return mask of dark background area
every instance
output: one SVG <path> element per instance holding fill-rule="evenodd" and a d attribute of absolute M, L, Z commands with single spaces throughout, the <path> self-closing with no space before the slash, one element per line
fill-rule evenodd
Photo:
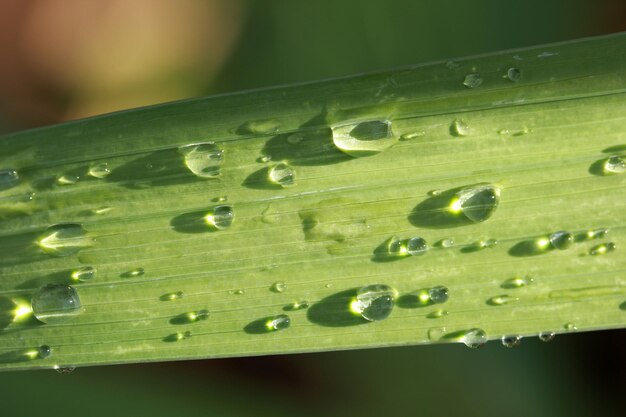
<path fill-rule="evenodd" d="M 361 1 L 345 0 L 305 2 L 291 1 L 219 1 L 113 0 L 86 2 L 75 0 L 7 1 L 0 6 L 0 125 L 4 131 L 40 126 L 80 117 L 181 98 L 326 78 L 626 30 L 626 4 L 621 1 L 560 0 L 492 1 Z M 495 341 L 476 351 L 457 345 L 423 346 L 279 356 L 84 368 L 65 376 L 52 371 L 0 373 L 0 414 L 8 416 L 37 415 L 245 415 L 369 415 L 389 413 L 480 416 L 519 415 L 558 416 L 622 415 L 626 372 L 624 365 L 625 332 L 621 330 L 564 335 L 547 344 L 527 337 L 518 348 L 508 350 Z"/>

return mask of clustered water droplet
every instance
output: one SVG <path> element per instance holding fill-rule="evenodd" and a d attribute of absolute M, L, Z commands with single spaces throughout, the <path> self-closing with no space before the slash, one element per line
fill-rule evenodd
<path fill-rule="evenodd" d="M 609 229 L 603 228 L 599 228 L 601 229 L 595 229 L 587 231 L 585 235 L 585 238 L 589 240 L 596 239 L 598 239 L 606 237 L 609 232 Z"/>
<path fill-rule="evenodd" d="M 75 288 L 69 285 L 59 284 L 48 284 L 37 291 L 33 296 L 31 300 L 32 311 L 35 317 L 40 321 L 44 323 L 53 323 L 53 324 L 65 322 L 81 313 L 83 309 L 78 293 Z"/>
<path fill-rule="evenodd" d="M 182 146 L 177 149 L 183 155 L 185 164 L 192 173 L 201 178 L 214 178 L 219 176 L 221 172 L 221 167 L 224 157 L 224 151 L 217 145 L 213 142 L 206 142 Z"/>
<path fill-rule="evenodd" d="M 418 237 L 414 237 L 407 239 L 403 239 L 401 240 L 394 236 L 388 240 L 387 250 L 389 255 L 394 257 L 413 256 L 419 256 L 423 255 L 428 251 L 429 247 L 425 239 Z"/>
<path fill-rule="evenodd" d="M 510 296 L 505 294 L 506 295 L 501 295 L 495 296 L 490 298 L 487 303 L 490 305 L 498 306 L 508 304 L 512 302 L 520 300 L 518 299 L 520 298 Z"/>
<path fill-rule="evenodd" d="M 384 284 L 375 284 L 363 287 L 358 290 L 355 298 L 350 305 L 351 310 L 356 313 L 361 315 L 365 319 L 369 321 L 378 321 L 386 319 L 391 313 L 393 309 L 396 295 L 395 290 L 389 286 Z"/>
<path fill-rule="evenodd" d="M 388 148 L 394 144 L 396 140 L 391 127 L 391 121 L 387 120 L 374 120 L 368 121 L 339 124 L 332 127 L 332 136 L 334 145 L 343 152 L 351 156 L 356 157 L 366 156 L 376 154 Z"/>

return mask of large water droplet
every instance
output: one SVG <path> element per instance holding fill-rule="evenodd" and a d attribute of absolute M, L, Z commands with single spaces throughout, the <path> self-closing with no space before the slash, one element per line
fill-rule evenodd
<path fill-rule="evenodd" d="M 287 187 L 295 185 L 295 178 L 296 174 L 294 169 L 286 163 L 282 162 L 271 167 L 268 172 L 268 178 L 271 183 L 278 185 L 282 187 Z"/>
<path fill-rule="evenodd" d="M 483 82 L 483 80 L 480 74 L 476 73 L 470 73 L 465 76 L 465 77 L 463 81 L 463 85 L 470 89 L 473 88 L 479 87 Z"/>
<path fill-rule="evenodd" d="M 83 282 L 91 281 L 95 277 L 96 271 L 95 267 L 90 266 L 86 266 L 75 270 L 72 272 L 71 276 L 73 280 Z"/>
<path fill-rule="evenodd" d="M 451 127 L 451 131 L 453 135 L 458 136 L 467 136 L 471 134 L 471 129 L 468 123 L 460 119 L 455 119 L 452 123 Z"/>
<path fill-rule="evenodd" d="M 522 336 L 517 335 L 514 335 L 510 336 L 504 336 L 500 339 L 504 347 L 511 348 L 517 347 L 521 344 Z"/>
<path fill-rule="evenodd" d="M 44 323 L 60 323 L 65 322 L 84 311 L 81 302 L 78 293 L 74 287 L 68 285 L 58 284 L 48 284 L 40 289 L 32 298 L 31 303 L 34 316 L 40 321 Z"/>
<path fill-rule="evenodd" d="M 626 162 L 620 157 L 616 155 L 612 155 L 606 160 L 603 165 L 603 171 L 605 175 L 615 174 L 619 174 L 625 172 L 626 172 Z"/>
<path fill-rule="evenodd" d="M 12 169 L 5 169 L 0 171 L 0 191 L 6 190 L 16 186 L 20 183 L 20 179 L 17 171 Z"/>
<path fill-rule="evenodd" d="M 520 69 L 513 67 L 512 67 L 507 70 L 506 78 L 507 78 L 511 81 L 516 82 L 520 80 L 521 78 L 521 73 Z"/>
<path fill-rule="evenodd" d="M 337 125 L 332 128 L 332 133 L 333 141 L 336 147 L 348 155 L 355 157 L 367 156 L 379 153 L 393 145 L 396 141 L 391 128 L 391 122 L 387 120 L 376 120 L 372 121 L 359 122 Z"/>
<path fill-rule="evenodd" d="M 223 230 L 228 229 L 231 225 L 234 219 L 234 211 L 232 206 L 228 205 L 220 205 L 213 208 L 205 217 L 206 223 L 214 228 L 219 230 Z"/>
<path fill-rule="evenodd" d="M 203 178 L 214 178 L 219 176 L 224 154 L 223 150 L 213 142 L 207 142 L 182 146 L 178 150 L 184 157 L 185 164 L 190 171 L 197 176 Z"/>
<path fill-rule="evenodd" d="M 38 354 L 39 358 L 44 359 L 50 356 L 52 352 L 52 350 L 50 346 L 46 345 L 40 345 L 38 349 Z"/>
<path fill-rule="evenodd" d="M 560 250 L 564 250 L 570 247 L 574 242 L 574 238 L 572 234 L 566 231 L 559 231 L 553 233 L 549 236 L 549 240 L 552 247 Z"/>
<path fill-rule="evenodd" d="M 284 330 L 290 327 L 291 322 L 290 317 L 284 314 L 281 314 L 268 319 L 265 324 L 268 331 Z"/>
<path fill-rule="evenodd" d="M 382 284 L 376 284 L 363 287 L 358 290 L 356 298 L 351 304 L 351 310 L 356 313 L 361 315 L 365 319 L 369 321 L 377 321 L 385 319 L 390 315 L 393 309 L 396 293 L 394 289 L 389 286 Z"/>
<path fill-rule="evenodd" d="M 555 337 L 555 333 L 551 331 L 547 331 L 539 333 L 538 337 L 540 341 L 544 342 L 548 342 L 552 341 Z"/>
<path fill-rule="evenodd" d="M 458 192 L 450 207 L 451 211 L 461 213 L 470 220 L 474 222 L 482 222 L 490 218 L 497 208 L 499 203 L 500 189 L 492 185 L 476 185 L 478 186 L 467 187 Z"/>
<path fill-rule="evenodd" d="M 95 178 L 102 179 L 106 178 L 107 176 L 111 174 L 111 170 L 109 168 L 107 163 L 98 163 L 100 164 L 93 165 L 89 168 L 88 175 L 89 175 Z"/>
<path fill-rule="evenodd" d="M 461 338 L 461 340 L 467 347 L 475 349 L 475 348 L 479 348 L 485 345 L 487 341 L 487 336 L 485 331 L 479 328 L 473 328 L 464 332 Z"/>
<path fill-rule="evenodd" d="M 86 232 L 80 224 L 72 223 L 63 223 L 51 226 L 46 230 L 42 237 L 38 240 L 38 244 L 44 252 L 53 254 L 59 256 L 66 256 L 78 253 L 82 249 L 86 247 L 92 246 L 94 239 L 87 236 Z"/>
<path fill-rule="evenodd" d="M 595 246 L 590 249 L 589 254 L 594 256 L 601 255 L 614 251 L 616 247 L 615 243 L 611 242 L 606 242 L 608 243 L 603 243 Z"/>

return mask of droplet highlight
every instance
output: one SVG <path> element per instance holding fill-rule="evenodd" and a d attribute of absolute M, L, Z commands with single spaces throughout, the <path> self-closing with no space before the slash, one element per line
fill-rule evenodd
<path fill-rule="evenodd" d="M 358 290 L 355 300 L 351 303 L 350 307 L 353 312 L 360 315 L 365 319 L 369 321 L 378 321 L 386 319 L 391 313 L 393 309 L 396 293 L 394 289 L 387 285 L 381 284 L 376 284 L 363 287 Z"/>
<path fill-rule="evenodd" d="M 392 130 L 390 120 L 374 120 L 361 122 L 337 125 L 332 127 L 332 136 L 334 145 L 343 152 L 353 157 L 357 157 L 373 155 L 381 152 L 387 149 L 397 142 Z"/>
<path fill-rule="evenodd" d="M 74 287 L 68 285 L 58 284 L 48 284 L 40 289 L 37 293 L 34 294 L 31 300 L 32 310 L 35 317 L 40 321 L 44 323 L 54 324 L 66 322 L 83 312 L 83 308 L 78 293 Z"/>
<path fill-rule="evenodd" d="M 187 145 L 178 148 L 179 153 L 183 155 L 185 164 L 190 171 L 198 177 L 203 178 L 215 178 L 220 175 L 221 167 L 224 157 L 224 151 L 217 145 L 213 142 L 200 143 Z"/>

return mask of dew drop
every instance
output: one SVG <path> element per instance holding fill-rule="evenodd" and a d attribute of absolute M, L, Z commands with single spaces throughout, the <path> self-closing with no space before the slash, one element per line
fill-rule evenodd
<path fill-rule="evenodd" d="M 287 286 L 285 282 L 281 281 L 276 281 L 278 282 L 273 283 L 270 289 L 273 292 L 279 293 L 283 293 L 286 290 Z"/>
<path fill-rule="evenodd" d="M 490 298 L 487 302 L 487 304 L 495 306 L 498 306 L 507 304 L 520 300 L 516 297 L 514 297 L 507 295 L 498 295 L 500 296 L 495 296 Z"/>
<path fill-rule="evenodd" d="M 265 120 L 249 121 L 242 126 L 241 130 L 246 133 L 257 134 L 261 134 L 265 135 L 274 133 L 278 131 L 281 126 L 281 122 L 275 119 L 269 119 Z"/>
<path fill-rule="evenodd" d="M 291 323 L 291 319 L 286 314 L 282 314 L 270 318 L 266 321 L 265 325 L 268 331 L 272 331 L 283 330 L 289 328 Z"/>
<path fill-rule="evenodd" d="M 76 368 L 75 366 L 58 366 L 54 368 L 60 374 L 66 375 L 74 372 Z"/>
<path fill-rule="evenodd" d="M 91 210 L 92 213 L 98 215 L 103 215 L 113 210 L 113 208 L 108 206 L 101 206 L 103 207 L 96 208 Z"/>
<path fill-rule="evenodd" d="M 338 149 L 351 156 L 358 157 L 371 155 L 379 153 L 393 145 L 396 141 L 392 131 L 390 120 L 374 120 L 355 123 L 342 124 L 332 127 L 332 136 L 334 144 Z"/>
<path fill-rule="evenodd" d="M 71 273 L 71 278 L 76 281 L 84 282 L 91 281 L 95 277 L 96 271 L 95 267 L 90 266 L 86 266 L 75 270 Z"/>
<path fill-rule="evenodd" d="M 214 178 L 220 176 L 221 165 L 224 158 L 224 151 L 217 145 L 213 142 L 200 143 L 187 145 L 178 148 L 179 153 L 183 155 L 185 164 L 190 171 L 197 176 L 203 178 Z"/>
<path fill-rule="evenodd" d="M 411 140 L 416 138 L 425 136 L 426 134 L 427 133 L 423 131 L 420 131 L 416 132 L 406 133 L 400 136 L 400 140 L 402 141 L 406 141 Z"/>
<path fill-rule="evenodd" d="M 109 168 L 107 163 L 98 163 L 100 164 L 93 165 L 89 168 L 88 175 L 89 175 L 95 178 L 102 179 L 106 178 L 112 172 Z"/>
<path fill-rule="evenodd" d="M 507 289 L 512 289 L 519 288 L 530 285 L 534 282 L 533 278 L 527 277 L 516 277 L 505 280 L 501 285 L 501 287 Z"/>
<path fill-rule="evenodd" d="M 601 229 L 596 229 L 590 230 L 585 234 L 585 238 L 589 240 L 603 238 L 607 236 L 609 232 L 609 229 L 603 228 L 599 228 Z"/>
<path fill-rule="evenodd" d="M 209 311 L 205 309 L 204 310 L 194 311 L 185 313 L 175 317 L 169 321 L 173 324 L 181 324 L 192 323 L 201 321 L 209 319 Z"/>
<path fill-rule="evenodd" d="M 271 161 L 271 157 L 267 155 L 263 155 L 257 159 L 257 162 L 264 163 L 270 162 Z"/>
<path fill-rule="evenodd" d="M 427 314 L 427 318 L 434 319 L 444 317 L 448 315 L 450 313 L 446 310 L 440 309 L 437 309 Z"/>
<path fill-rule="evenodd" d="M 434 327 L 429 329 L 428 328 L 427 335 L 429 340 L 433 342 L 439 341 L 445 334 L 447 330 L 446 327 Z"/>
<path fill-rule="evenodd" d="M 455 119 L 452 123 L 451 127 L 451 131 L 453 135 L 458 136 L 467 136 L 471 134 L 471 129 L 468 123 L 460 119 Z"/>
<path fill-rule="evenodd" d="M 237 289 L 233 290 L 230 290 L 229 293 L 233 295 L 241 295 L 245 294 L 245 290 L 241 289 Z"/>
<path fill-rule="evenodd" d="M 78 293 L 74 287 L 62 284 L 49 284 L 39 289 L 33 296 L 31 302 L 33 314 L 40 321 L 44 323 L 63 323 L 81 313 L 83 309 Z"/>
<path fill-rule="evenodd" d="M 234 211 L 232 205 L 219 205 L 210 210 L 210 211 L 205 217 L 206 223 L 214 228 L 219 230 L 223 230 L 228 229 L 231 225 L 234 219 Z"/>
<path fill-rule="evenodd" d="M 182 291 L 178 291 L 176 292 L 172 292 L 164 294 L 158 298 L 162 301 L 171 301 L 180 299 L 184 297 L 184 293 Z"/>
<path fill-rule="evenodd" d="M 615 243 L 611 242 L 606 242 L 608 243 L 603 243 L 595 246 L 590 249 L 589 254 L 595 256 L 599 255 L 603 255 L 613 251 L 617 248 L 616 247 Z"/>
<path fill-rule="evenodd" d="M 512 348 L 517 347 L 521 344 L 522 336 L 517 335 L 514 335 L 510 336 L 503 336 L 501 339 L 502 345 L 507 348 Z"/>
<path fill-rule="evenodd" d="M 186 331 L 184 332 L 177 332 L 169 335 L 164 338 L 163 337 L 163 341 L 170 342 L 177 342 L 183 340 L 188 339 L 192 337 L 192 333 L 190 331 Z"/>
<path fill-rule="evenodd" d="M 564 329 L 568 331 L 576 331 L 578 330 L 577 326 L 573 323 L 571 322 L 569 322 L 564 325 Z"/>
<path fill-rule="evenodd" d="M 19 175 L 17 171 L 12 169 L 5 169 L 0 171 L 0 191 L 6 190 L 14 187 L 18 185 L 20 181 Z"/>
<path fill-rule="evenodd" d="M 427 195 L 434 197 L 438 196 L 442 194 L 442 191 L 437 189 L 435 189 L 427 192 Z"/>
<path fill-rule="evenodd" d="M 306 309 L 309 307 L 309 302 L 305 300 L 301 300 L 303 301 L 295 302 L 290 304 L 284 308 L 287 311 L 294 311 Z"/>
<path fill-rule="evenodd" d="M 218 202 L 222 203 L 227 201 L 227 196 L 220 196 L 212 199 L 212 201 L 217 202 Z"/>
<path fill-rule="evenodd" d="M 564 250 L 569 248 L 574 242 L 574 238 L 572 234 L 566 231 L 559 231 L 551 234 L 550 233 L 549 240 L 552 247 L 560 250 Z"/>
<path fill-rule="evenodd" d="M 269 181 L 274 184 L 279 185 L 282 187 L 287 187 L 295 185 L 295 179 L 296 173 L 294 169 L 286 163 L 282 162 L 273 166 L 269 169 L 268 176 Z"/>
<path fill-rule="evenodd" d="M 603 171 L 605 175 L 618 174 L 626 172 L 626 162 L 620 157 L 616 155 L 612 155 L 606 160 L 603 165 Z"/>
<path fill-rule="evenodd" d="M 513 67 L 512 67 L 507 70 L 506 79 L 507 77 L 510 81 L 515 82 L 519 81 L 521 78 L 521 73 L 520 69 Z"/>
<path fill-rule="evenodd" d="M 131 278 L 141 276 L 145 274 L 145 269 L 141 267 L 137 267 L 127 271 L 121 274 L 122 279 L 123 278 Z"/>
<path fill-rule="evenodd" d="M 463 81 L 463 85 L 470 89 L 478 87 L 483 83 L 483 80 L 480 74 L 476 73 L 470 73 L 465 76 L 465 77 Z"/>
<path fill-rule="evenodd" d="M 39 358 L 44 359 L 50 356 L 52 352 L 52 350 L 50 346 L 46 345 L 40 345 L 37 351 Z"/>
<path fill-rule="evenodd" d="M 57 178 L 56 183 L 63 186 L 76 184 L 80 179 L 81 178 L 77 175 L 71 174 L 65 174 Z"/>
<path fill-rule="evenodd" d="M 468 347 L 474 349 L 479 348 L 483 346 L 487 343 L 487 336 L 485 331 L 479 328 L 473 328 L 464 332 L 460 340 Z"/>
<path fill-rule="evenodd" d="M 480 186 L 467 187 L 458 192 L 450 207 L 451 211 L 461 213 L 470 220 L 477 223 L 482 222 L 490 218 L 497 208 L 499 203 L 500 191 L 497 187 L 490 185 L 478 185 Z"/>
<path fill-rule="evenodd" d="M 88 236 L 82 225 L 75 223 L 64 223 L 51 226 L 47 228 L 44 234 L 39 239 L 37 243 L 44 252 L 60 256 L 66 256 L 78 253 L 82 249 L 86 247 L 92 246 L 94 240 Z"/>
<path fill-rule="evenodd" d="M 444 303 L 448 300 L 449 296 L 449 291 L 447 287 L 443 286 L 436 286 L 428 289 L 428 296 L 431 303 L 435 304 L 439 304 Z"/>
<path fill-rule="evenodd" d="M 449 248 L 454 246 L 454 240 L 451 238 L 444 238 L 437 242 L 435 246 L 437 246 L 443 248 Z"/>
<path fill-rule="evenodd" d="M 414 238 L 400 240 L 394 236 L 388 242 L 387 250 L 389 255 L 394 257 L 413 256 L 420 256 L 425 254 L 429 248 L 427 243 L 422 237 L 412 237 Z"/>
<path fill-rule="evenodd" d="M 544 332 L 539 333 L 538 337 L 540 341 L 545 342 L 549 342 L 555 339 L 555 333 L 551 331 L 546 331 Z"/>
<path fill-rule="evenodd" d="M 365 319 L 369 321 L 378 321 L 386 319 L 391 313 L 393 309 L 396 293 L 394 289 L 384 284 L 375 284 L 360 288 L 357 292 L 357 296 L 350 306 L 351 309 L 354 313 L 359 314 Z"/>

